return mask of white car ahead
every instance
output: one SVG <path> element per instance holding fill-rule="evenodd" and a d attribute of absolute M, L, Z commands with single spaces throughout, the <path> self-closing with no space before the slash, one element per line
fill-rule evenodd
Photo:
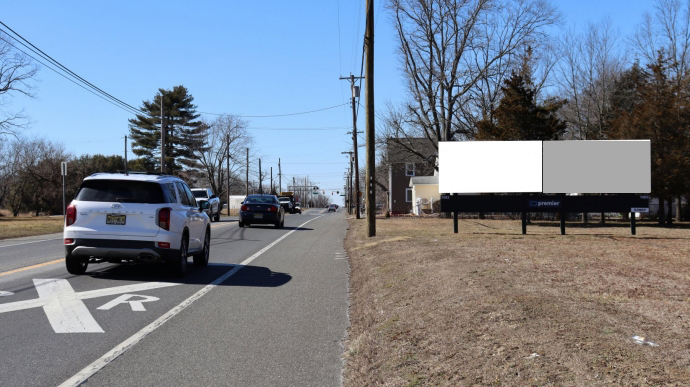
<path fill-rule="evenodd" d="M 113 263 L 130 262 L 162 262 L 167 264 L 175 275 L 182 276 L 186 270 L 188 256 L 193 255 L 195 266 L 206 266 L 208 262 L 211 236 L 210 219 L 204 211 L 209 202 L 203 202 L 198 207 L 194 196 L 185 182 L 178 178 L 169 175 L 149 174 L 96 173 L 84 179 L 75 198 L 67 208 L 64 231 L 65 259 L 67 271 L 72 274 L 84 274 L 89 263 L 109 262 Z"/>

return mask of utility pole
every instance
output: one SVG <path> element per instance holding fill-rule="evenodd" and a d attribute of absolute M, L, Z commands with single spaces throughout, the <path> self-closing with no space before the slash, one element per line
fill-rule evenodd
<path fill-rule="evenodd" d="M 261 160 L 260 157 L 258 160 L 259 170 L 259 193 L 263 195 L 262 179 Z"/>
<path fill-rule="evenodd" d="M 374 237 L 376 234 L 376 216 L 375 192 L 376 188 L 374 184 L 375 180 L 375 132 L 374 97 L 374 0 L 367 0 L 367 20 L 365 40 L 366 69 L 365 72 L 366 97 L 366 173 L 367 195 L 366 201 L 367 233 L 368 237 Z"/>
<path fill-rule="evenodd" d="M 226 186 L 227 204 L 227 208 L 228 216 L 230 216 L 230 196 L 229 185 L 230 175 L 229 162 L 230 158 L 229 151 L 229 146 L 230 144 L 229 133 L 226 138 L 227 143 L 226 152 Z"/>
<path fill-rule="evenodd" d="M 124 143 L 125 148 L 124 149 L 124 156 L 125 154 L 124 161 L 125 172 L 126 176 L 128 173 L 128 169 L 127 150 L 127 136 L 125 136 L 124 139 L 125 140 Z"/>
<path fill-rule="evenodd" d="M 249 148 L 246 148 L 246 196 L 250 195 L 249 194 L 249 152 Z"/>
<path fill-rule="evenodd" d="M 293 175 L 293 183 L 292 188 L 293 186 L 293 191 L 297 191 L 295 192 L 292 193 L 298 193 L 295 186 L 296 185 L 295 182 L 295 178 Z M 304 199 L 300 196 L 299 198 L 302 203 L 300 204 L 304 205 L 303 200 Z"/>
<path fill-rule="evenodd" d="M 347 204 L 348 208 L 348 214 L 352 215 L 352 208 L 351 210 L 352 204 L 352 197 L 353 199 L 352 192 L 352 177 L 353 161 L 354 157 L 353 156 L 354 152 L 352 151 L 348 151 L 350 152 L 341 152 L 341 154 L 347 154 L 349 155 L 350 163 L 350 171 L 348 176 L 349 186 L 349 203 Z M 357 209 L 358 217 L 359 215 L 359 207 L 358 205 Z"/>
<path fill-rule="evenodd" d="M 357 123 L 356 110 L 356 97 L 359 97 L 359 87 L 354 84 L 356 79 L 362 79 L 366 77 L 356 77 L 353 75 L 351 73 L 349 77 L 340 77 L 341 80 L 348 79 L 351 83 L 351 90 L 352 94 L 351 99 L 353 122 L 353 129 L 352 133 L 353 137 L 353 143 L 355 163 L 356 196 L 356 203 L 357 209 L 356 214 L 356 218 L 360 220 L 360 212 L 359 210 L 360 204 L 359 171 L 358 166 L 358 152 L 357 139 L 358 135 L 356 121 Z"/>
<path fill-rule="evenodd" d="M 161 146 L 160 150 L 161 156 L 160 162 L 161 166 L 161 173 L 165 173 L 165 141 L 166 141 L 164 121 L 163 106 L 163 96 L 161 91 L 160 101 L 161 111 Z"/>
<path fill-rule="evenodd" d="M 270 170 L 270 194 L 274 194 L 273 180 L 272 167 L 271 165 Z"/>
<path fill-rule="evenodd" d="M 279 157 L 278 167 L 278 171 L 279 185 L 278 194 L 280 195 L 282 191 L 282 173 L 280 159 Z"/>

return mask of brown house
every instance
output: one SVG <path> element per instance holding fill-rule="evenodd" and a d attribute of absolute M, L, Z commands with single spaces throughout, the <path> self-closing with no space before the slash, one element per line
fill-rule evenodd
<path fill-rule="evenodd" d="M 437 151 L 432 142 L 425 138 L 391 138 L 387 140 L 387 160 L 389 171 L 389 210 L 391 214 L 410 214 L 413 208 L 412 197 L 412 189 L 410 186 L 410 179 L 415 176 L 430 176 L 434 175 L 434 167 Z"/>

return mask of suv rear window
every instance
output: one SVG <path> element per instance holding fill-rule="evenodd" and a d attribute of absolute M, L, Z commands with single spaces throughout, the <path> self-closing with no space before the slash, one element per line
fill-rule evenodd
<path fill-rule="evenodd" d="M 124 202 L 154 204 L 166 203 L 161 187 L 158 183 L 123 180 L 86 180 L 82 184 L 78 193 L 75 199 L 80 201 L 103 202 Z"/>
<path fill-rule="evenodd" d="M 195 198 L 205 198 L 207 197 L 207 193 L 206 190 L 192 190 L 192 192 Z"/>

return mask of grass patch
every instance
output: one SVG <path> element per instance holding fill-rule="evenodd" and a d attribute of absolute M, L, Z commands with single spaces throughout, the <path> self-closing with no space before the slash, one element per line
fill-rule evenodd
<path fill-rule="evenodd" d="M 598 385 L 648 385 L 679 386 L 690 385 L 690 291 L 690 229 L 682 228 L 639 227 L 634 237 L 625 225 L 567 227 L 568 235 L 561 236 L 557 221 L 528 226 L 528 235 L 521 235 L 519 220 L 460 220 L 458 234 L 453 234 L 452 219 L 391 218 L 377 221 L 377 237 L 367 239 L 365 220 L 351 220 L 345 244 L 351 264 L 351 324 L 345 349 L 345 386 L 385 385 L 390 386 L 554 385 L 565 386 Z M 636 345 L 630 338 L 637 334 L 660 344 L 656 347 Z"/>
<path fill-rule="evenodd" d="M 0 217 L 0 239 L 4 239 L 31 236 L 62 232 L 63 230 L 63 220 L 62 216 L 52 217 L 23 217 Z"/>

